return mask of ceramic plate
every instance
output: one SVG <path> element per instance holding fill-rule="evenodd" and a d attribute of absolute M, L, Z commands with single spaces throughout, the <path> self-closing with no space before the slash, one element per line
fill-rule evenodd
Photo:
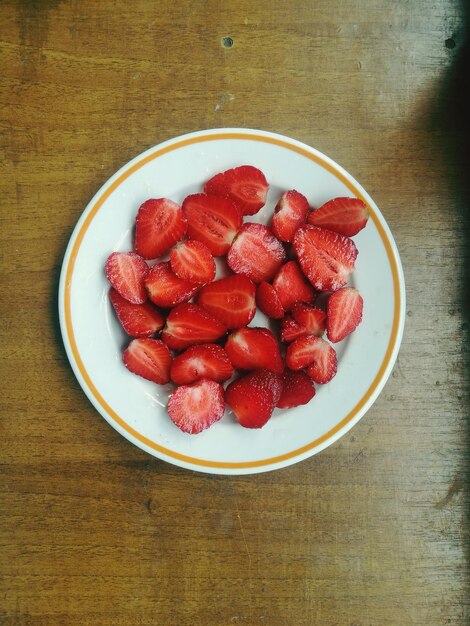
<path fill-rule="evenodd" d="M 403 274 L 396 246 L 385 219 L 372 199 L 356 180 L 336 163 L 313 148 L 292 139 L 264 131 L 241 129 L 217 129 L 197 132 L 164 142 L 133 159 L 105 183 L 88 205 L 75 227 L 63 262 L 59 301 L 61 330 L 69 359 L 79 383 L 99 413 L 124 437 L 150 454 L 182 467 L 210 473 L 241 474 L 273 470 L 298 462 L 326 448 L 349 430 L 373 404 L 390 374 L 396 359 L 403 332 L 405 299 Z M 288 410 L 277 410 L 263 429 L 251 430 L 240 427 L 228 409 L 221 421 L 199 435 L 191 436 L 180 431 L 168 417 L 165 409 L 172 386 L 158 386 L 128 372 L 122 364 L 122 349 L 129 341 L 116 319 L 107 295 L 109 287 L 103 269 L 107 256 L 113 251 L 132 250 L 134 218 L 139 205 L 150 197 L 167 197 L 181 204 L 186 195 L 200 191 L 204 182 L 214 174 L 241 164 L 251 164 L 263 170 L 270 185 L 267 204 L 251 221 L 268 222 L 278 198 L 283 191 L 294 188 L 306 195 L 311 205 L 317 207 L 335 196 L 357 196 L 369 205 L 371 218 L 364 230 L 354 237 L 359 253 L 355 270 L 349 282 L 361 292 L 365 302 L 363 322 L 352 335 L 336 346 L 338 354 L 338 374 L 329 384 L 317 387 L 316 397 L 307 405 Z M 266 319 L 259 311 L 251 325 L 266 325 Z"/>

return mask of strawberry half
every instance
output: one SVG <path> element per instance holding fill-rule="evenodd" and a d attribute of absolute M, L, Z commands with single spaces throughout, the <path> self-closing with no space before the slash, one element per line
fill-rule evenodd
<path fill-rule="evenodd" d="M 327 315 L 322 309 L 300 302 L 296 302 L 293 306 L 291 312 L 294 319 L 298 324 L 305 328 L 308 334 L 319 336 L 322 336 L 326 327 L 326 321 Z"/>
<path fill-rule="evenodd" d="M 299 301 L 308 303 L 313 301 L 315 292 L 305 277 L 296 261 L 288 261 L 278 271 L 273 281 L 273 286 L 277 293 L 285 311 L 289 311 L 294 303 Z"/>
<path fill-rule="evenodd" d="M 225 351 L 221 346 L 214 344 L 205 344 L 201 345 L 193 345 L 184 352 L 174 358 L 171 367 L 170 375 L 173 382 L 179 385 L 183 385 L 192 383 L 204 378 L 220 382 L 227 380 L 233 375 L 233 367 Z"/>
<path fill-rule="evenodd" d="M 144 285 L 144 281 L 149 269 L 144 259 L 134 252 L 113 252 L 107 259 L 105 266 L 105 272 L 108 280 L 113 288 L 125 299 L 134 304 L 141 304 L 147 300 L 147 295 Z"/>
<path fill-rule="evenodd" d="M 242 223 L 242 217 L 238 209 L 230 199 L 214 195 L 200 193 L 187 196 L 184 201 L 182 207 L 188 222 L 188 236 L 192 239 L 204 243 L 209 249 L 213 256 L 222 256 L 227 252 Z"/>
<path fill-rule="evenodd" d="M 264 281 L 258 284 L 256 292 L 256 303 L 259 308 L 264 314 L 273 319 L 281 319 L 284 315 L 284 309 L 277 293 L 273 286 L 267 282 Z"/>
<path fill-rule="evenodd" d="M 279 408 L 291 408 L 306 404 L 315 396 L 315 388 L 312 380 L 304 371 L 293 371 L 287 368 L 283 371 L 283 383 L 281 395 L 276 406 Z"/>
<path fill-rule="evenodd" d="M 165 384 L 169 382 L 170 378 L 170 370 L 172 357 L 168 348 L 162 341 L 156 339 L 146 338 L 139 338 L 131 341 L 131 342 L 123 354 L 123 362 L 128 370 L 146 379 L 159 384 Z"/>
<path fill-rule="evenodd" d="M 227 262 L 230 268 L 237 274 L 243 274 L 255 282 L 268 281 L 272 279 L 286 258 L 286 254 L 282 243 L 274 236 L 269 228 L 261 224 L 255 223 L 245 223 L 238 232 L 227 254 Z"/>
<path fill-rule="evenodd" d="M 183 303 L 171 310 L 167 318 L 166 322 L 162 335 L 162 340 L 171 348 L 175 350 L 182 350 L 193 345 L 211 343 L 217 340 L 223 336 L 227 329 L 222 323 L 202 308 L 196 304 L 190 303 Z"/>
<path fill-rule="evenodd" d="M 355 330 L 361 321 L 363 312 L 363 299 L 357 290 L 351 287 L 345 287 L 331 294 L 328 300 L 327 307 L 327 335 L 329 340 L 334 343 L 341 341 Z"/>
<path fill-rule="evenodd" d="M 310 208 L 308 201 L 304 195 L 295 190 L 291 190 L 284 193 L 279 200 L 275 208 L 275 212 L 272 219 L 271 227 L 275 236 L 282 241 L 291 243 L 296 231 L 305 221 Z"/>
<path fill-rule="evenodd" d="M 344 285 L 353 269 L 358 252 L 354 242 L 350 239 L 333 231 L 308 225 L 299 228 L 295 235 L 293 245 L 302 270 L 314 287 L 320 291 L 334 291 Z"/>
<path fill-rule="evenodd" d="M 281 325 L 280 336 L 282 342 L 289 343 L 300 337 L 307 336 L 308 332 L 305 327 L 297 323 L 290 315 L 286 315 L 281 321 Z"/>
<path fill-rule="evenodd" d="M 149 199 L 140 206 L 137 212 L 135 234 L 135 251 L 146 259 L 154 259 L 162 255 L 185 236 L 187 228 L 187 221 L 181 208 L 177 203 L 165 198 Z"/>
<path fill-rule="evenodd" d="M 286 365 L 293 370 L 299 370 L 307 367 L 307 373 L 315 382 L 323 384 L 330 381 L 336 373 L 337 367 L 337 360 L 336 353 L 332 346 L 320 337 L 312 336 L 308 336 L 297 339 L 289 345 L 286 354 Z"/>
<path fill-rule="evenodd" d="M 225 346 L 225 350 L 233 366 L 238 369 L 245 370 L 265 369 L 280 373 L 283 371 L 283 363 L 279 349 L 278 343 L 272 332 L 266 328 L 251 328 L 243 327 L 229 334 Z"/>
<path fill-rule="evenodd" d="M 214 260 L 210 251 L 206 245 L 201 242 L 194 240 L 189 240 L 179 244 L 170 251 L 170 260 L 171 268 L 176 275 L 181 279 L 196 284 L 204 284 L 212 281 L 215 276 L 216 268 Z"/>
<path fill-rule="evenodd" d="M 265 204 L 269 186 L 263 173 L 258 169 L 252 166 L 244 165 L 225 171 L 214 176 L 204 185 L 204 191 L 208 193 L 228 197 L 234 202 L 242 215 L 253 215 L 259 211 Z"/>
<path fill-rule="evenodd" d="M 224 394 L 223 387 L 215 381 L 203 379 L 191 385 L 185 385 L 178 387 L 170 397 L 168 404 L 168 413 L 170 418 L 177 427 L 184 432 L 190 434 L 197 434 L 208 428 L 213 424 L 221 419 L 225 411 Z"/>
<path fill-rule="evenodd" d="M 198 304 L 212 315 L 218 319 L 228 328 L 236 328 L 247 325 L 253 318 L 256 312 L 255 297 L 255 284 L 248 278 L 241 275 L 233 275 L 215 281 L 204 286 L 198 294 Z"/>
<path fill-rule="evenodd" d="M 327 202 L 317 209 L 312 211 L 307 219 L 307 223 L 334 231 L 345 236 L 350 237 L 356 234 L 365 227 L 369 217 L 367 205 L 361 200 L 357 198 L 343 197 L 338 197 Z"/>
<path fill-rule="evenodd" d="M 123 298 L 115 289 L 111 288 L 109 293 L 109 297 L 119 321 L 126 333 L 132 337 L 148 337 L 161 329 L 165 322 L 164 318 L 160 312 L 154 306 L 148 302 L 141 304 L 134 304 Z"/>
<path fill-rule="evenodd" d="M 233 411 L 239 424 L 247 428 L 261 428 L 269 420 L 282 392 L 282 379 L 280 375 L 267 370 L 257 370 L 241 377 L 229 384 L 225 393 L 225 402 Z"/>
<path fill-rule="evenodd" d="M 165 308 L 169 308 L 181 303 L 186 302 L 192 298 L 198 290 L 200 286 L 178 278 L 171 269 L 169 262 L 161 262 L 154 265 L 150 270 L 144 281 L 146 290 L 151 301 L 158 306 Z"/>

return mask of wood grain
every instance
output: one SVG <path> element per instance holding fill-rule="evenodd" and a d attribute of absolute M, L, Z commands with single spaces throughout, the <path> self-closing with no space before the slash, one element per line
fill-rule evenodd
<path fill-rule="evenodd" d="M 57 624 L 217 626 L 235 624 L 354 626 L 469 624 L 469 545 L 468 316 L 468 162 L 469 58 L 465 40 L 469 16 L 458 0 L 328 0 L 288 2 L 202 2 L 126 0 L 4 0 L 0 6 L 0 119 L 3 174 L 0 180 L 1 368 L 0 624 L 34 626 Z M 163 140 L 196 129 L 226 126 L 262 128 L 292 136 L 320 149 L 348 169 L 374 197 L 392 228 L 402 257 L 407 285 L 407 324 L 402 349 L 392 377 L 373 408 L 348 435 L 316 457 L 278 472 L 242 477 L 209 476 L 182 470 L 152 458 L 125 441 L 95 412 L 76 382 L 63 351 L 57 316 L 58 277 L 67 240 L 86 203 L 106 179 L 133 156 Z M 225 35 L 234 39 L 231 49 L 222 46 Z"/>

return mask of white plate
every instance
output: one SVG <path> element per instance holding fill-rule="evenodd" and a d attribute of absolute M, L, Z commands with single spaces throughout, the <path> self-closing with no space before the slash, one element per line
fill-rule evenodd
<path fill-rule="evenodd" d="M 348 431 L 368 410 L 384 386 L 396 359 L 403 332 L 405 300 L 403 272 L 394 240 L 384 218 L 371 198 L 352 176 L 330 159 L 307 145 L 286 137 L 262 131 L 242 129 L 216 129 L 193 133 L 164 142 L 133 159 L 108 180 L 91 201 L 76 225 L 64 258 L 60 284 L 59 304 L 62 335 L 71 365 L 80 384 L 95 407 L 114 428 L 130 441 L 149 453 L 173 464 L 199 471 L 223 474 L 243 474 L 273 470 L 298 462 L 324 449 Z M 149 197 L 169 197 L 180 204 L 187 194 L 200 191 L 204 181 L 216 173 L 241 164 L 252 164 L 264 172 L 270 185 L 267 205 L 251 221 L 267 222 L 282 191 L 294 188 L 306 195 L 311 205 L 318 206 L 336 196 L 354 196 L 364 199 L 370 209 L 371 218 L 365 229 L 354 238 L 359 251 L 356 269 L 350 282 L 359 289 L 365 301 L 363 322 L 351 336 L 336 346 L 338 353 L 338 374 L 329 384 L 317 387 L 316 396 L 308 405 L 289 410 L 278 410 L 260 431 L 241 428 L 227 410 L 221 421 L 199 435 L 191 436 L 180 431 L 166 415 L 166 406 L 171 386 L 161 387 L 129 373 L 122 364 L 122 349 L 129 341 L 116 319 L 107 295 L 109 287 L 103 271 L 106 258 L 113 251 L 132 250 L 133 223 L 138 206 Z M 252 325 L 264 324 L 263 316 L 258 312 Z"/>

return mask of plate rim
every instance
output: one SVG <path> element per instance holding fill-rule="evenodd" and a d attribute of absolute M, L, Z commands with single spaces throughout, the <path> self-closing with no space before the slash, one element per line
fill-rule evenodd
<path fill-rule="evenodd" d="M 242 128 L 214 128 L 189 133 L 169 139 L 149 148 L 126 163 L 101 186 L 86 206 L 72 231 L 62 264 L 59 286 L 59 318 L 62 337 L 68 358 L 77 380 L 94 407 L 111 426 L 132 443 L 150 454 L 177 466 L 202 472 L 218 474 L 246 474 L 270 471 L 294 464 L 316 454 L 338 440 L 360 420 L 375 401 L 389 378 L 397 357 L 404 331 L 406 296 L 403 270 L 398 250 L 390 229 L 380 210 L 367 192 L 353 176 L 332 159 L 315 148 L 297 140 L 280 134 L 262 130 Z M 336 177 L 356 196 L 365 201 L 385 249 L 392 276 L 394 303 L 393 319 L 386 351 L 381 365 L 367 390 L 356 404 L 333 428 L 314 440 L 296 449 L 270 458 L 239 462 L 215 461 L 189 456 L 164 447 L 141 434 L 114 411 L 101 395 L 88 374 L 80 356 L 73 329 L 70 298 L 74 267 L 82 241 L 90 225 L 107 198 L 118 188 L 121 183 L 146 164 L 164 154 L 195 143 L 228 139 L 244 139 L 261 141 L 292 150 L 310 159 Z"/>

